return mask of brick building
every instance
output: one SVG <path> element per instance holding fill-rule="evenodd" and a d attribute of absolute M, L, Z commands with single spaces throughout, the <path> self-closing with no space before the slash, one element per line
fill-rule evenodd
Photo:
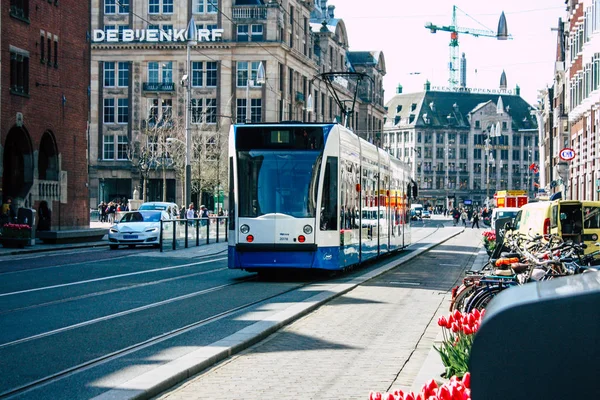
<path fill-rule="evenodd" d="M 86 40 L 89 29 L 90 1 L 72 0 L 35 1 L 31 0 L 7 0 L 3 5 L 1 13 L 1 52 L 2 58 L 1 83 L 1 122 L 0 126 L 1 150 L 0 190 L 4 202 L 10 196 L 18 207 L 37 208 L 41 201 L 46 201 L 52 212 L 52 229 L 71 227 L 89 227 L 89 198 L 87 184 L 87 127 L 89 107 L 89 44 Z"/>

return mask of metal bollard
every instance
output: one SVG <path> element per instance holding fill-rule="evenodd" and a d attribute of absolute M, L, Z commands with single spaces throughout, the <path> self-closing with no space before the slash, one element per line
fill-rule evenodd
<path fill-rule="evenodd" d="M 210 222 L 209 218 L 206 218 L 206 244 L 209 244 L 209 236 Z"/>
<path fill-rule="evenodd" d="M 177 242 L 176 237 L 176 221 L 173 221 L 173 226 L 172 243 L 172 250 L 176 250 L 176 246 Z"/>
<path fill-rule="evenodd" d="M 219 243 L 219 226 L 221 221 L 221 217 L 217 217 L 216 226 L 216 243 Z"/>
<path fill-rule="evenodd" d="M 200 235 L 199 226 L 199 220 L 197 219 L 195 220 L 196 240 L 196 247 L 200 246 L 199 245 L 199 233 Z"/>
<path fill-rule="evenodd" d="M 160 226 L 159 243 L 159 248 L 160 252 L 163 252 L 163 222 L 161 218 L 160 222 Z"/>

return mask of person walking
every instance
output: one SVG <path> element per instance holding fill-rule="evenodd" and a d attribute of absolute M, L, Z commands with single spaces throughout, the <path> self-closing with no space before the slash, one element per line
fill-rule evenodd
<path fill-rule="evenodd" d="M 472 230 L 477 224 L 477 228 L 480 229 L 479 224 L 479 213 L 476 211 L 474 211 L 472 218 Z"/>
<path fill-rule="evenodd" d="M 463 223 L 463 226 L 466 227 L 466 221 L 468 216 L 465 210 L 463 209 L 460 215 L 460 217 Z"/>

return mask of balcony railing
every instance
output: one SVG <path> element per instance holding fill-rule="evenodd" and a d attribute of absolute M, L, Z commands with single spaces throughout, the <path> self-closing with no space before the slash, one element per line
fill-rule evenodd
<path fill-rule="evenodd" d="M 263 20 L 267 19 L 267 6 L 233 6 L 232 9 L 232 15 L 233 19 L 242 19 Z"/>
<path fill-rule="evenodd" d="M 175 91 L 175 83 L 173 82 L 168 83 L 154 82 L 144 82 L 143 85 L 143 91 L 152 92 L 171 92 Z"/>
<path fill-rule="evenodd" d="M 300 92 L 296 92 L 295 100 L 298 102 L 302 102 L 302 104 L 305 100 L 304 94 Z"/>

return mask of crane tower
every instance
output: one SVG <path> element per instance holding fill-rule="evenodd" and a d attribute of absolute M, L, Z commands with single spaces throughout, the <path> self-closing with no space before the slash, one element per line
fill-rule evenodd
<path fill-rule="evenodd" d="M 430 22 L 425 24 L 425 28 L 429 29 L 433 33 L 440 31 L 450 32 L 449 55 L 448 70 L 449 68 L 449 80 L 448 78 L 449 87 L 454 88 L 458 85 L 460 73 L 459 50 L 459 34 L 467 34 L 476 37 L 494 37 L 500 40 L 506 40 L 512 38 L 508 33 L 506 19 L 503 11 L 500 17 L 497 31 L 494 31 L 484 26 L 454 5 L 452 15 L 452 22 L 450 26 L 436 25 Z M 472 19 L 484 28 L 471 28 L 459 27 L 457 23 L 457 10 L 459 10 L 466 16 Z"/>

